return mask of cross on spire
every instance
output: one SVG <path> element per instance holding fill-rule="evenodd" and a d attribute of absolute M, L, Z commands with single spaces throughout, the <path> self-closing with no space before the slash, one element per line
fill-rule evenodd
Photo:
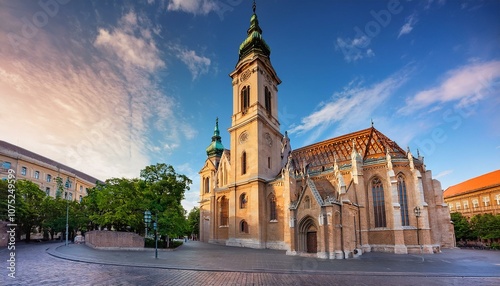
<path fill-rule="evenodd" d="M 253 11 L 254 15 L 256 12 L 256 4 L 255 0 L 253 2 L 253 7 L 252 5 Z"/>

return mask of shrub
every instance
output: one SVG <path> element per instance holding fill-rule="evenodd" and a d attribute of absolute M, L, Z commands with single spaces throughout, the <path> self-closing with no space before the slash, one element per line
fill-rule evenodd
<path fill-rule="evenodd" d="M 174 249 L 178 247 L 184 243 L 181 241 L 171 240 L 169 244 L 169 249 Z M 155 240 L 153 239 L 147 238 L 145 242 L 145 247 L 148 248 L 155 248 Z M 161 249 L 166 249 L 167 247 L 167 242 L 162 240 L 158 240 L 158 248 Z"/>

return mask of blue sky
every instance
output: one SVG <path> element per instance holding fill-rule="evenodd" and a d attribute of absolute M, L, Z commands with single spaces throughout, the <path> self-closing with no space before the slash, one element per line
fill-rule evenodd
<path fill-rule="evenodd" d="M 29 1 L 0 0 L 0 71 L 1 139 L 59 161 L 103 180 L 112 177 L 139 177 L 139 171 L 147 165 L 162 162 L 173 165 L 177 171 L 190 177 L 194 182 L 183 203 L 188 211 L 197 203 L 199 190 L 198 172 L 206 158 L 205 149 L 210 142 L 216 117 L 219 117 L 223 145 L 229 146 L 228 128 L 232 111 L 232 85 L 228 75 L 236 65 L 239 45 L 245 38 L 252 10 L 252 2 L 248 0 L 183 0 L 99 1 L 53 0 Z M 415 155 L 418 148 L 427 166 L 442 183 L 443 189 L 468 179 L 500 168 L 500 1 L 386 1 L 300 1 L 269 0 L 257 2 L 257 11 L 264 38 L 272 49 L 271 60 L 282 82 L 279 88 L 279 113 L 282 131 L 289 131 L 292 149 L 369 127 L 372 119 L 376 128 L 394 140 L 403 148 L 409 147 Z"/>

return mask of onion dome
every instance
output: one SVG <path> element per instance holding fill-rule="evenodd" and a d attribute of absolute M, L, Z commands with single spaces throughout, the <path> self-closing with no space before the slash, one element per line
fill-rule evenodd
<path fill-rule="evenodd" d="M 262 30 L 259 25 L 258 18 L 255 12 L 256 8 L 256 5 L 254 1 L 253 8 L 253 15 L 251 16 L 249 29 L 247 31 L 247 37 L 240 46 L 239 53 L 239 59 L 241 59 L 252 52 L 259 53 L 269 58 L 271 51 L 269 47 L 262 37 Z"/>

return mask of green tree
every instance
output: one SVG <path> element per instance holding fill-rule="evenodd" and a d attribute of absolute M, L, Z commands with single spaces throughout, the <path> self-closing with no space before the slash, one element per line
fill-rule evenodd
<path fill-rule="evenodd" d="M 98 211 L 90 215 L 90 220 L 96 224 L 110 229 L 112 227 L 117 230 L 124 231 L 140 231 L 143 227 L 143 214 L 144 206 L 141 200 L 142 194 L 139 185 L 139 179 L 112 178 L 107 180 L 104 185 L 100 185 L 89 192 L 90 199 L 86 200 L 90 209 Z"/>
<path fill-rule="evenodd" d="M 193 234 L 194 235 L 199 236 L 200 216 L 200 209 L 197 207 L 195 207 L 189 212 L 187 222 L 188 226 L 188 230 L 187 234 L 189 235 Z"/>
<path fill-rule="evenodd" d="M 41 214 L 43 200 L 46 195 L 43 191 L 39 189 L 38 185 L 32 182 L 24 180 L 18 180 L 16 183 L 16 221 L 22 234 L 26 234 L 26 241 L 30 241 L 30 233 L 35 230 L 36 227 L 41 226 L 42 218 L 42 212 Z"/>
<path fill-rule="evenodd" d="M 500 238 L 500 215 L 495 216 L 491 214 L 487 213 L 488 214 L 480 214 L 472 217 L 471 222 L 471 226 L 474 236 L 480 239 L 487 239 L 485 240 Z"/>
<path fill-rule="evenodd" d="M 103 212 L 99 209 L 98 202 L 98 195 L 106 185 L 100 182 L 97 182 L 96 186 L 92 188 L 87 189 L 87 196 L 83 197 L 81 204 L 84 206 L 85 214 L 88 220 L 87 230 L 95 230 L 98 228 L 99 224 L 97 220 Z"/>
<path fill-rule="evenodd" d="M 49 239 L 49 234 L 52 241 L 55 234 L 60 232 L 63 233 L 65 232 L 66 217 L 66 201 L 60 198 L 54 198 L 47 195 L 43 200 L 41 205 L 42 211 L 42 221 L 41 225 L 44 233 L 44 238 Z"/>
<path fill-rule="evenodd" d="M 453 222 L 454 226 L 455 236 L 457 241 L 469 239 L 473 238 L 473 235 L 470 223 L 469 222 L 465 216 L 458 212 L 454 212 L 456 213 L 451 213 L 451 219 Z"/>
<path fill-rule="evenodd" d="M 8 181 L 4 180 L 0 180 L 0 221 L 8 220 L 8 197 L 9 193 L 8 190 Z"/>
<path fill-rule="evenodd" d="M 142 186 L 144 197 L 144 208 L 149 210 L 158 217 L 158 230 L 161 235 L 166 235 L 170 237 L 176 237 L 184 235 L 187 226 L 186 224 L 185 211 L 181 205 L 181 201 L 184 197 L 185 190 L 189 190 L 189 186 L 192 182 L 187 176 L 176 173 L 173 167 L 163 163 L 148 166 L 141 172 Z"/>

